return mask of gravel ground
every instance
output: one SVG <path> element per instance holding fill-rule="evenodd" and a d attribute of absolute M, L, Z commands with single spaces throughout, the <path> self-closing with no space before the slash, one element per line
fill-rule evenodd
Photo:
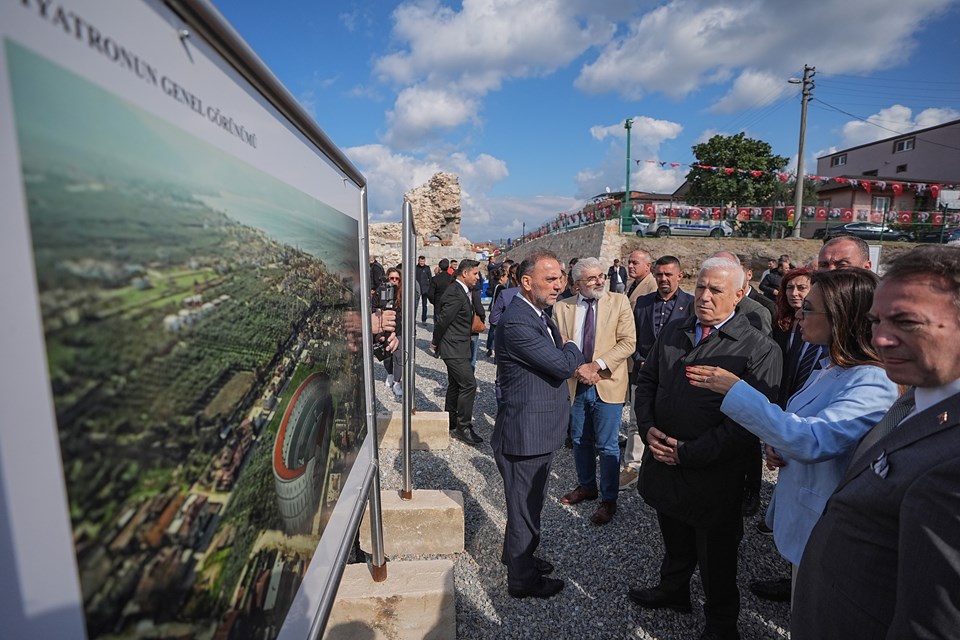
<path fill-rule="evenodd" d="M 566 582 L 563 592 L 549 599 L 515 599 L 507 594 L 505 568 L 499 562 L 506 517 L 502 483 L 489 444 L 497 406 L 493 386 L 496 368 L 482 348 L 476 371 L 479 386 L 474 413 L 475 429 L 485 442 L 474 448 L 452 438 L 448 451 L 413 451 L 413 489 L 456 490 L 463 493 L 465 514 L 465 551 L 454 559 L 458 638 L 646 639 L 667 640 L 698 638 L 703 626 L 703 596 L 698 573 L 692 580 L 693 613 L 642 610 L 626 596 L 630 586 L 651 586 L 657 582 L 662 543 L 654 512 L 633 489 L 620 492 L 617 514 L 609 525 L 598 527 L 589 521 L 596 503 L 592 501 L 572 506 L 560 505 L 559 498 L 577 485 L 571 451 L 563 448 L 555 454 L 542 521 L 542 538 L 538 555 L 556 564 L 555 576 Z M 789 638 L 789 606 L 785 603 L 772 603 L 758 599 L 746 588 L 751 580 L 789 576 L 789 565 L 776 552 L 772 538 L 760 535 L 754 528 L 756 517 L 745 519 L 745 533 L 740 548 L 739 584 L 741 591 L 740 629 L 743 639 Z M 445 366 L 427 351 L 433 324 L 417 324 L 417 409 L 425 411 L 442 411 L 446 380 Z M 401 457 L 397 451 L 381 450 L 382 490 L 398 490 L 402 483 Z M 385 373 L 378 363 L 377 406 L 380 411 L 397 411 L 401 407 L 384 385 Z M 765 471 L 762 498 L 764 508 L 771 494 L 773 476 Z"/>

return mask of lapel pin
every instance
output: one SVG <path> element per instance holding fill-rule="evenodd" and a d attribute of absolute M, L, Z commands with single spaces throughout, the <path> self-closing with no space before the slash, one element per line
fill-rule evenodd
<path fill-rule="evenodd" d="M 939 425 L 941 425 L 945 424 L 948 420 L 948 412 L 944 412 L 938 416 L 938 421 Z"/>

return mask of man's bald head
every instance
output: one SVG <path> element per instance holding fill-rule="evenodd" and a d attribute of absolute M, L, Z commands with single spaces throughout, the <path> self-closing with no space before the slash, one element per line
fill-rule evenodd
<path fill-rule="evenodd" d="M 863 239 L 853 236 L 838 236 L 826 241 L 819 251 L 817 270 L 831 270 L 854 267 L 868 269 L 872 267 L 869 252 L 869 246 Z"/>

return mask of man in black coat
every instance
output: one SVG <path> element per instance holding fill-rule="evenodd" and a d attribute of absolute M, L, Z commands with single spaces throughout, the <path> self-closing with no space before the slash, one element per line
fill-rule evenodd
<path fill-rule="evenodd" d="M 470 291 L 477 283 L 479 276 L 479 263 L 475 260 L 465 259 L 459 263 L 453 283 L 448 286 L 439 300 L 433 337 L 433 343 L 440 358 L 444 360 L 448 374 L 448 386 L 445 398 L 444 410 L 448 412 L 451 434 L 462 441 L 474 445 L 483 441 L 473 429 L 472 416 L 477 384 L 471 363 L 471 336 L 474 313 L 474 307 Z"/>
<path fill-rule="evenodd" d="M 437 321 L 440 300 L 448 287 L 454 281 L 454 276 L 449 273 L 450 263 L 446 258 L 440 260 L 438 264 L 439 272 L 433 276 L 427 289 L 428 300 L 434 305 L 434 321 Z"/>
<path fill-rule="evenodd" d="M 695 317 L 665 326 L 639 373 L 636 401 L 639 434 L 647 443 L 640 472 L 639 491 L 645 502 L 657 510 L 665 551 L 656 587 L 629 589 L 629 597 L 644 608 L 666 608 L 690 612 L 689 581 L 699 565 L 706 601 L 704 607 L 706 622 L 702 638 L 738 639 L 739 592 L 737 586 L 737 552 L 742 533 L 741 505 L 744 488 L 744 460 L 758 447 L 758 439 L 720 412 L 722 396 L 690 385 L 684 367 L 702 363 L 724 367 L 774 400 L 781 374 L 782 358 L 780 349 L 770 338 L 756 330 L 735 308 L 743 295 L 743 273 L 740 265 L 722 257 L 705 260 L 699 273 L 695 293 Z"/>
<path fill-rule="evenodd" d="M 422 312 L 421 321 L 425 323 L 427 319 L 427 305 L 429 298 L 430 287 L 432 279 L 431 268 L 425 263 L 425 256 L 418 256 L 418 262 L 416 266 L 415 276 L 415 280 L 418 286 L 421 296 Z"/>
<path fill-rule="evenodd" d="M 781 260 L 778 264 L 778 268 L 768 273 L 761 282 L 759 286 L 762 293 L 770 300 L 775 301 L 778 294 L 783 276 L 790 268 L 789 261 Z"/>

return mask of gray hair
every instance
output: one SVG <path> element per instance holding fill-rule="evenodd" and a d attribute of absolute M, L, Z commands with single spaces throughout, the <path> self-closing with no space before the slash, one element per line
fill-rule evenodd
<path fill-rule="evenodd" d="M 723 270 L 729 272 L 736 282 L 736 275 L 740 273 L 739 284 L 739 288 L 744 288 L 744 273 L 739 263 L 724 257 L 711 257 L 703 262 L 698 275 L 700 275 L 708 271 L 717 270 Z"/>
<path fill-rule="evenodd" d="M 577 262 L 571 269 L 571 277 L 574 282 L 581 280 L 585 271 L 592 268 L 598 268 L 603 274 L 602 264 L 597 258 L 591 257 L 587 257 L 583 258 L 580 258 Z"/>
<path fill-rule="evenodd" d="M 709 260 L 718 259 L 724 259 L 730 262 L 739 267 L 741 263 L 737 255 L 732 252 L 728 251 L 720 251 L 713 254 Z M 703 268 L 701 266 L 701 271 Z"/>

